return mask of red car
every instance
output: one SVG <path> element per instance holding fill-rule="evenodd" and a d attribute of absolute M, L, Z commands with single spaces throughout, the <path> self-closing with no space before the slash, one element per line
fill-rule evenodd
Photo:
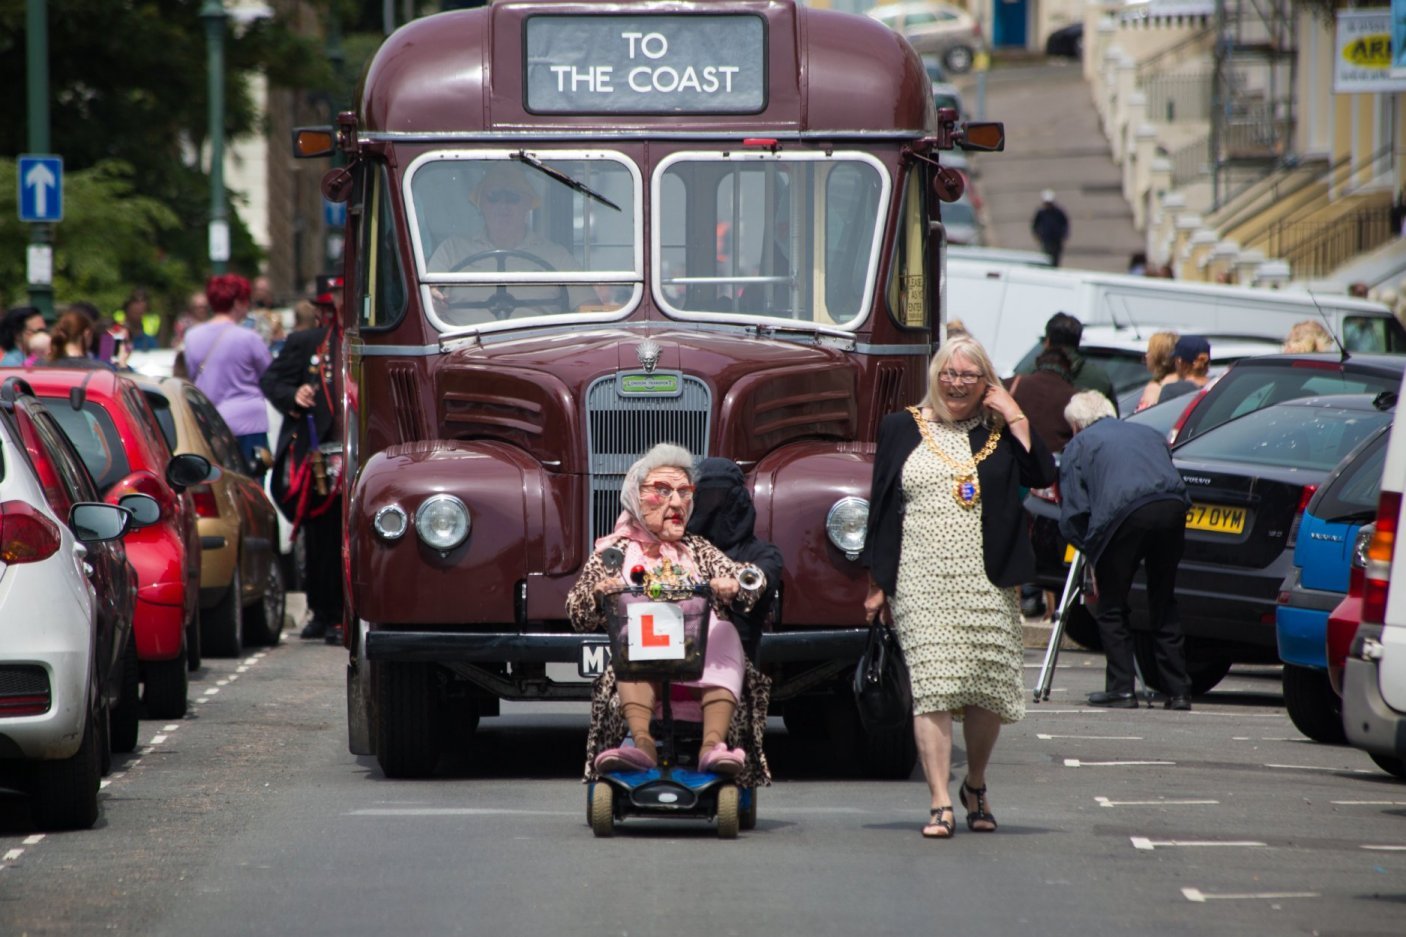
<path fill-rule="evenodd" d="M 156 418 L 139 387 L 130 379 L 106 369 L 81 370 L 43 367 L 26 372 L 24 378 L 70 438 L 106 500 L 112 503 L 133 492 L 151 496 L 160 506 L 160 521 L 130 533 L 125 541 L 128 558 L 137 571 L 138 587 L 134 627 L 146 713 L 151 718 L 180 718 L 186 713 L 188 684 L 188 638 L 197 628 L 201 546 L 194 503 L 184 486 L 203 480 L 216 470 L 203 457 L 188 455 L 173 459 Z"/>

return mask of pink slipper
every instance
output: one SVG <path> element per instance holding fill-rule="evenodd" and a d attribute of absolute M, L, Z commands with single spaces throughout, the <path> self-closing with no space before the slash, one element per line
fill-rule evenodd
<path fill-rule="evenodd" d="M 701 754 L 699 765 L 699 771 L 711 772 L 724 776 L 731 777 L 735 776 L 741 772 L 745 763 L 745 752 L 741 749 L 729 749 L 724 742 L 717 742 L 713 748 Z"/>
<path fill-rule="evenodd" d="M 656 761 L 640 749 L 632 746 L 607 749 L 599 754 L 595 760 L 595 769 L 600 773 L 638 771 L 645 771 L 656 767 Z"/>

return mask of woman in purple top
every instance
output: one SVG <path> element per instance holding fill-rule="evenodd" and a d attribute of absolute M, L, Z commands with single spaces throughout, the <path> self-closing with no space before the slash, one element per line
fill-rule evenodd
<path fill-rule="evenodd" d="M 268 420 L 265 399 L 258 382 L 271 361 L 271 353 L 256 332 L 241 325 L 250 304 L 250 283 L 242 276 L 226 274 L 210 277 L 205 290 L 212 313 L 208 321 L 189 329 L 185 336 L 184 355 L 189 376 L 214 404 L 238 440 L 246 465 L 238 467 L 246 473 L 253 464 L 255 447 L 268 448 Z M 260 469 L 254 476 L 263 477 Z"/>

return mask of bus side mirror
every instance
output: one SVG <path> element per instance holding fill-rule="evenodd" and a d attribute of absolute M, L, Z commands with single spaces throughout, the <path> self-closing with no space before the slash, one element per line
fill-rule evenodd
<path fill-rule="evenodd" d="M 995 152 L 1002 152 L 1004 148 L 1004 124 L 999 122 L 968 122 L 956 137 L 958 145 L 962 150 Z"/>
<path fill-rule="evenodd" d="M 931 183 L 934 194 L 943 202 L 954 202 L 960 199 L 965 189 L 965 180 L 962 174 L 952 167 L 939 166 L 933 173 Z"/>
<path fill-rule="evenodd" d="M 350 167 L 341 167 L 330 170 L 321 181 L 321 191 L 325 198 L 331 203 L 342 203 L 347 201 L 350 197 L 354 183 L 354 176 Z"/>
<path fill-rule="evenodd" d="M 335 149 L 335 135 L 333 127 L 302 127 L 293 129 L 293 154 L 295 158 L 302 159 L 313 158 L 331 155 Z"/>

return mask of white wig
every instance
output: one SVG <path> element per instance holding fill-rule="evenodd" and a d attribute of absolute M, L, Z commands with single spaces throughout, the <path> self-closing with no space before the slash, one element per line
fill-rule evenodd
<path fill-rule="evenodd" d="M 1077 433 L 1100 419 L 1116 417 L 1113 403 L 1102 393 L 1095 390 L 1086 390 L 1073 395 L 1064 409 L 1065 420 Z"/>
<path fill-rule="evenodd" d="M 640 488 L 650 472 L 662 468 L 675 468 L 685 473 L 691 485 L 694 480 L 694 457 L 686 448 L 674 443 L 661 443 L 656 445 L 630 466 L 624 478 L 620 499 L 623 509 L 643 528 L 642 512 L 640 498 Z M 685 521 L 692 510 L 692 501 L 685 506 Z"/>

